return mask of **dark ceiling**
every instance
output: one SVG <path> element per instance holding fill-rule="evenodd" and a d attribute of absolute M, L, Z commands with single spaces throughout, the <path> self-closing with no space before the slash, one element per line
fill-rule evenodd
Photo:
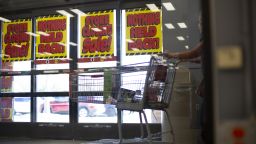
<path fill-rule="evenodd" d="M 104 1 L 105 0 L 0 0 L 0 12 L 9 11 L 23 10 L 28 9 L 32 9 L 48 7 L 56 6 L 60 6 L 74 4 L 88 3 L 92 3 Z"/>

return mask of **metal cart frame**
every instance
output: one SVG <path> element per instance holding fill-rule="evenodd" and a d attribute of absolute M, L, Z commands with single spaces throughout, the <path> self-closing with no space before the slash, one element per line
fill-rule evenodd
<path fill-rule="evenodd" d="M 122 83 L 118 94 L 116 106 L 118 113 L 118 127 L 119 137 L 120 143 L 123 143 L 122 126 L 122 114 L 123 110 L 127 110 L 132 111 L 139 112 L 140 122 L 141 138 L 144 139 L 144 134 L 142 116 L 143 115 L 146 124 L 147 136 L 146 140 L 150 143 L 154 142 L 153 141 L 153 135 L 150 130 L 150 129 L 146 115 L 144 111 L 145 109 L 160 110 L 164 111 L 168 120 L 170 128 L 170 132 L 172 136 L 172 142 L 175 143 L 175 138 L 173 129 L 172 125 L 167 109 L 170 103 L 176 71 L 176 67 L 179 63 L 176 61 L 170 62 L 163 62 L 163 59 L 159 59 L 158 57 L 151 57 L 149 65 L 147 68 L 146 78 L 144 84 L 144 88 L 142 94 L 141 100 L 136 102 L 129 100 L 125 100 L 126 95 L 123 93 L 129 93 L 128 96 L 132 99 L 136 93 L 137 90 L 133 92 L 129 90 L 122 89 Z"/>

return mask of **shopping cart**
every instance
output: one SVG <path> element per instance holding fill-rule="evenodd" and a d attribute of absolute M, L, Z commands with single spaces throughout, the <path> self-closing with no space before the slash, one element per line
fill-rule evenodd
<path fill-rule="evenodd" d="M 123 143 L 122 128 L 122 114 L 123 110 L 127 110 L 132 111 L 139 112 L 141 134 L 141 138 L 144 139 L 144 134 L 142 116 L 143 115 L 146 124 L 147 136 L 146 141 L 152 142 L 155 136 L 160 134 L 151 134 L 151 133 L 146 115 L 144 111 L 145 109 L 160 110 L 164 111 L 166 115 L 170 128 L 170 132 L 172 136 L 172 142 L 175 143 L 175 138 L 172 125 L 170 119 L 167 109 L 170 103 L 176 71 L 176 66 L 178 65 L 178 61 L 167 61 L 162 58 L 156 57 L 152 57 L 147 67 L 141 69 L 137 66 L 131 66 L 129 70 L 121 69 L 122 75 L 122 79 L 118 94 L 117 99 L 116 107 L 118 112 L 118 127 L 120 143 Z M 125 80 L 125 75 L 127 77 Z"/>
<path fill-rule="evenodd" d="M 141 133 L 141 139 L 151 142 L 154 140 L 155 136 L 161 136 L 162 133 L 153 134 L 151 133 L 146 115 L 144 111 L 145 109 L 160 110 L 164 111 L 170 127 L 170 132 L 173 139 L 173 144 L 175 141 L 174 133 L 167 109 L 170 103 L 172 90 L 175 77 L 176 69 L 178 62 L 174 60 L 165 60 L 161 57 L 154 57 L 152 56 L 149 62 L 132 64 L 123 66 L 106 68 L 86 69 L 79 70 L 75 72 L 70 75 L 70 99 L 75 102 L 79 102 L 84 99 L 79 99 L 79 95 L 80 96 L 86 97 L 86 102 L 96 103 L 111 104 L 115 104 L 117 109 L 118 125 L 119 142 L 123 144 L 122 127 L 122 112 L 125 110 L 139 112 L 140 125 Z M 142 114 L 146 124 L 147 138 L 144 138 L 144 131 L 143 127 Z M 101 96 L 104 98 L 101 100 L 95 100 L 95 96 Z"/>

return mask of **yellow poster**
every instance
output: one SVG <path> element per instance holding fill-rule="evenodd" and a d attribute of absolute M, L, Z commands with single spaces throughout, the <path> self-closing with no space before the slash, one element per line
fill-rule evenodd
<path fill-rule="evenodd" d="M 81 39 L 80 40 L 80 56 L 81 58 L 85 58 L 107 56 L 113 56 L 114 54 L 114 14 L 112 10 L 110 11 L 105 11 L 88 13 L 87 15 L 83 16 L 81 16 L 81 20 L 80 29 L 81 30 L 80 35 Z"/>
<path fill-rule="evenodd" d="M 30 60 L 31 58 L 31 48 L 32 36 L 28 34 L 31 32 L 32 32 L 32 23 L 31 19 L 27 20 L 25 19 L 21 19 L 23 20 L 17 20 L 10 22 L 4 22 L 3 25 L 2 30 L 3 28 L 2 39 L 2 52 L 1 54 L 3 63 L 4 62 L 17 61 L 21 61 Z"/>
<path fill-rule="evenodd" d="M 67 18 L 64 16 L 56 16 L 52 17 L 48 16 L 50 17 L 40 17 L 36 19 L 36 34 L 38 35 L 36 38 L 36 58 L 38 59 L 42 59 L 61 58 L 67 58 Z"/>
<path fill-rule="evenodd" d="M 162 32 L 161 27 L 162 23 L 161 16 L 161 11 L 140 10 L 131 10 L 126 12 L 126 55 L 137 55 L 150 54 L 154 54 L 161 53 L 163 48 L 162 47 Z"/>

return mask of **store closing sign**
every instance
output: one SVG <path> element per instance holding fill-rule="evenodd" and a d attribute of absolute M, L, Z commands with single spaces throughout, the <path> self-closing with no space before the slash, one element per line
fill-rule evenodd
<path fill-rule="evenodd" d="M 32 31 L 32 24 L 31 20 L 21 19 L 23 20 L 17 20 L 10 22 L 4 22 L 3 24 L 3 28 L 2 53 L 1 57 L 3 62 L 14 61 L 19 61 L 30 60 L 31 58 L 31 40 L 32 38 L 28 33 Z"/>
<path fill-rule="evenodd" d="M 112 56 L 114 53 L 114 34 L 113 30 L 114 28 L 114 24 L 113 11 L 111 10 L 112 11 L 107 11 L 97 12 L 87 13 L 87 15 L 85 16 L 81 16 L 81 23 L 80 27 L 81 31 L 81 43 L 80 56 L 81 58 L 108 56 Z"/>
<path fill-rule="evenodd" d="M 161 53 L 162 51 L 162 42 L 161 21 L 161 15 L 160 11 L 153 12 L 149 10 L 133 10 L 131 11 L 127 11 L 126 14 L 126 55 L 135 55 L 150 54 L 154 54 Z"/>
<path fill-rule="evenodd" d="M 56 16 L 52 17 L 41 17 L 37 18 L 36 23 L 36 31 L 39 36 L 37 36 L 36 41 L 36 58 L 39 59 L 61 58 L 66 58 L 67 56 L 67 45 L 66 47 L 67 39 L 67 18 L 64 16 Z"/>

